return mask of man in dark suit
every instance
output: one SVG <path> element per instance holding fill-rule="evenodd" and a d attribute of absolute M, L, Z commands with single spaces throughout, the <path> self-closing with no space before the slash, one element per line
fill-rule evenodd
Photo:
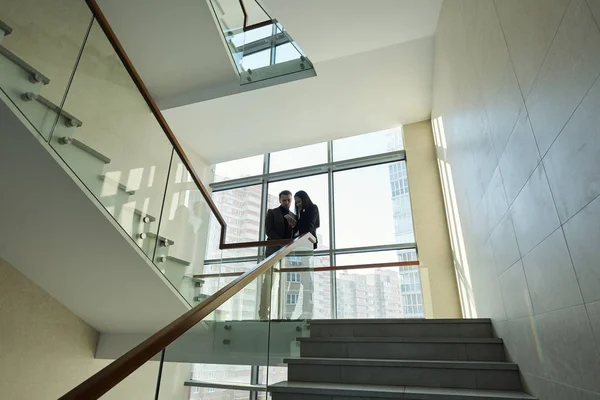
<path fill-rule="evenodd" d="M 290 214 L 290 207 L 293 200 L 291 191 L 285 190 L 279 194 L 280 207 L 269 209 L 266 215 L 265 226 L 265 232 L 268 240 L 272 240 L 291 239 L 293 236 L 293 230 L 285 216 Z M 266 250 L 266 257 L 268 257 L 281 248 L 281 246 L 268 246 Z"/>
<path fill-rule="evenodd" d="M 290 207 L 293 200 L 292 193 L 288 190 L 284 190 L 279 195 L 280 206 L 276 208 L 268 210 L 265 221 L 265 232 L 268 240 L 293 239 L 293 230 L 285 216 L 290 214 Z M 264 275 L 261 290 L 261 295 L 259 313 L 259 319 L 264 320 L 269 319 L 270 300 L 270 296 L 272 285 L 272 273 L 267 271 Z M 276 245 L 274 246 L 267 246 L 265 254 L 267 258 L 279 250 L 283 246 Z"/>

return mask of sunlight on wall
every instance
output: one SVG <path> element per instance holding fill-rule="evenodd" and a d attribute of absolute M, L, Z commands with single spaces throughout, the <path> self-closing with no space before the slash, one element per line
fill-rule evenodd
<path fill-rule="evenodd" d="M 432 120 L 434 140 L 437 152 L 439 172 L 440 172 L 448 225 L 450 233 L 450 238 L 462 307 L 463 315 L 466 318 L 476 318 L 477 315 L 475 307 L 469 267 L 464 241 L 462 228 L 458 211 L 456 195 L 451 166 L 445 159 L 445 153 L 447 146 L 442 115 Z"/>

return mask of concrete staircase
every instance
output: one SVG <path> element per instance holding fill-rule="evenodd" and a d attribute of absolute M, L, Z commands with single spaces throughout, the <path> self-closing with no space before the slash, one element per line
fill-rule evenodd
<path fill-rule="evenodd" d="M 490 319 L 439 320 L 405 320 L 315 320 L 310 322 L 310 337 L 298 339 L 301 345 L 300 358 L 284 360 L 288 365 L 288 380 L 269 387 L 274 400 L 334 400 L 351 399 L 360 400 L 379 399 L 450 399 L 454 400 L 481 399 L 499 400 L 506 399 L 533 400 L 531 396 L 523 393 L 518 366 L 506 361 L 502 339 L 494 338 Z"/>

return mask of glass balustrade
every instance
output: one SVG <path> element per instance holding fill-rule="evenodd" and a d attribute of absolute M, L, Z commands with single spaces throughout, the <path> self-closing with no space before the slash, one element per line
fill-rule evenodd
<path fill-rule="evenodd" d="M 48 139 L 55 124 L 57 130 L 70 133 L 77 130 L 82 123 L 83 117 L 68 109 L 61 106 L 82 46 L 92 21 L 92 14 L 85 2 L 76 0 L 59 0 L 51 2 L 42 2 L 34 0 L 0 0 L 0 26 L 4 26 L 0 31 L 0 88 L 44 138 Z"/>
<path fill-rule="evenodd" d="M 110 215 L 155 266 L 191 305 L 198 304 L 207 296 L 194 276 L 203 272 L 206 253 L 217 260 L 221 258 L 220 236 L 208 241 L 208 226 L 213 225 L 221 231 L 221 224 L 205 199 L 187 166 L 183 162 L 137 86 L 85 2 L 60 0 L 57 8 L 28 0 L 16 2 L 0 1 L 0 86 L 5 100 L 13 103 Z"/>
<path fill-rule="evenodd" d="M 269 16 L 259 3 L 254 0 L 211 0 L 212 6 L 229 51 L 240 76 L 240 84 L 245 85 L 304 72 L 306 77 L 315 75 L 313 65 L 300 49 L 297 44 L 279 22 Z"/>
<path fill-rule="evenodd" d="M 300 356 L 297 338 L 309 336 L 307 318 L 311 318 L 314 312 L 313 243 L 303 237 L 295 245 L 295 250 L 276 262 L 272 263 L 272 267 L 246 285 L 237 293 L 222 304 L 212 313 L 165 349 L 163 366 L 159 379 L 159 399 L 193 400 L 197 399 L 266 398 L 269 385 L 285 380 L 287 375 L 285 359 Z M 207 293 L 213 293 L 226 287 L 256 267 L 256 263 L 247 262 L 237 263 L 232 262 L 215 266 L 199 276 Z M 290 282 L 287 278 L 290 273 L 299 277 Z M 271 259 L 278 258 L 276 253 Z"/>

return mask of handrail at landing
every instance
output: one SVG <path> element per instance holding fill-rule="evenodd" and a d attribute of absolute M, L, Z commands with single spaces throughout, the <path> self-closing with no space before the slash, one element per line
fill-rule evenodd
<path fill-rule="evenodd" d="M 58 400 L 96 400 L 106 393 L 161 351 L 173 342 L 253 281 L 272 267 L 279 261 L 298 248 L 305 238 L 314 244 L 316 240 L 312 234 L 306 233 L 261 262 L 256 267 L 240 276 L 233 281 L 181 316 L 134 348 L 88 379 L 63 396 Z"/>
<path fill-rule="evenodd" d="M 345 265 L 332 267 L 303 267 L 283 268 L 275 269 L 274 273 L 301 272 L 316 272 L 335 271 L 348 270 L 365 269 L 384 268 L 410 266 L 420 266 L 420 261 L 401 261 L 399 262 L 395 262 L 371 264 Z M 242 276 L 245 272 L 241 271 L 239 272 L 213 273 L 207 274 L 199 274 L 193 275 L 193 278 L 198 279 L 224 277 Z"/>
<path fill-rule="evenodd" d="M 266 26 L 274 24 L 273 23 L 273 21 L 269 19 L 255 24 L 249 25 L 247 25 L 248 15 L 243 0 L 239 0 L 239 3 L 241 7 L 244 17 L 243 28 L 242 26 L 243 32 L 244 32 Z"/>

